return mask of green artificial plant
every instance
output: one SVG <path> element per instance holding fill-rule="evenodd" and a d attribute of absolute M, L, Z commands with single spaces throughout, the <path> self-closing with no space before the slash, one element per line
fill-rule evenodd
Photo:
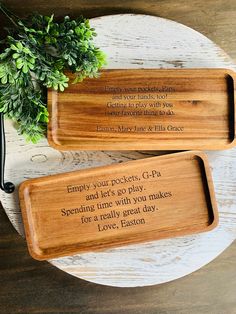
<path fill-rule="evenodd" d="M 93 28 L 90 27 L 89 20 L 81 17 L 72 20 L 69 16 L 65 16 L 63 20 L 59 22 L 54 20 L 54 15 L 46 16 L 35 14 L 25 19 L 20 19 L 12 13 L 0 3 L 0 11 L 8 17 L 12 23 L 13 28 L 7 28 L 8 36 L 0 42 L 0 112 L 4 114 L 15 122 L 19 133 L 25 135 L 26 139 L 35 143 L 45 134 L 48 118 L 49 120 L 46 102 L 46 88 L 52 88 L 62 92 L 67 88 L 69 79 L 65 73 L 66 70 L 75 73 L 75 83 L 82 81 L 85 77 L 97 77 L 98 71 L 105 63 L 105 56 L 103 52 L 93 44 L 93 38 L 96 34 Z"/>

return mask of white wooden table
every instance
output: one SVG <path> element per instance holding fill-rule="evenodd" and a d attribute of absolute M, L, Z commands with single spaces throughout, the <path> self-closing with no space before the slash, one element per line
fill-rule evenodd
<path fill-rule="evenodd" d="M 171 239 L 107 250 L 103 252 L 83 254 L 51 260 L 49 262 L 66 272 L 83 279 L 93 282 L 107 285 L 123 287 L 145 286 L 167 282 L 184 276 L 198 269 L 211 261 L 231 244 L 236 237 L 236 148 L 227 151 L 209 152 L 208 154 L 212 170 L 216 194 L 220 215 L 219 227 L 211 232 L 197 235 Z M 235 65 L 225 53 L 212 42 L 201 34 L 185 26 L 169 20 L 151 16 L 126 14 L 109 16 L 92 19 L 91 23 L 96 29 L 98 36 L 95 42 L 109 55 L 107 68 L 166 68 L 223 67 L 236 69 Z M 23 138 L 17 134 L 11 123 L 7 122 L 6 127 L 7 146 L 6 179 L 11 181 L 17 185 L 25 179 L 69 171 L 133 159 L 144 158 L 151 155 L 161 154 L 161 152 L 127 152 L 96 151 L 60 152 L 53 149 L 48 146 L 46 139 L 36 145 L 26 144 Z M 23 236 L 24 234 L 16 189 L 13 195 L 0 192 L 0 198 L 7 214 L 17 231 Z"/>

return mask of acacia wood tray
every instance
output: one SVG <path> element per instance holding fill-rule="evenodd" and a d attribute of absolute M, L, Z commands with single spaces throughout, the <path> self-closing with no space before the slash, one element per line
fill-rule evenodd
<path fill-rule="evenodd" d="M 36 259 L 41 260 L 89 251 L 94 251 L 124 245 L 184 235 L 211 230 L 218 224 L 218 214 L 211 175 L 206 155 L 201 152 L 193 151 L 166 155 L 84 170 L 28 180 L 20 184 L 19 195 L 26 237 L 30 254 Z"/>
<path fill-rule="evenodd" d="M 127 70 L 103 70 L 99 78 L 95 79 L 85 79 L 83 83 L 71 84 L 64 93 L 48 90 L 48 107 L 50 115 L 50 120 L 48 130 L 48 140 L 50 145 L 59 150 L 104 150 L 108 149 L 127 150 L 136 150 L 140 149 L 151 150 L 226 149 L 235 145 L 235 74 L 232 70 L 222 69 L 129 69 Z"/>

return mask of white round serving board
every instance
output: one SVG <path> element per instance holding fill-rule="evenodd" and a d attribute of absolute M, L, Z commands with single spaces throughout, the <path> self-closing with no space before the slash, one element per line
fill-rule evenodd
<path fill-rule="evenodd" d="M 182 277 L 198 269 L 211 261 L 229 246 L 236 237 L 236 148 L 224 151 L 207 152 L 210 162 L 220 216 L 219 227 L 207 233 L 164 240 L 112 249 L 97 253 L 89 253 L 49 260 L 49 262 L 62 270 L 75 276 L 92 282 L 111 286 L 126 287 L 145 286 L 163 283 Z M 100 17 L 92 19 L 91 23 L 96 29 L 98 35 L 95 40 L 97 45 L 107 53 L 108 59 L 107 68 L 185 68 L 204 67 L 236 69 L 236 65 L 222 50 L 206 37 L 190 28 L 172 21 L 154 16 L 127 14 Z M 10 180 L 18 186 L 20 182 L 30 178 L 65 172 L 134 159 L 144 158 L 161 153 L 153 151 L 147 152 L 92 151 L 60 152 L 49 147 L 46 138 L 36 145 L 26 144 L 23 137 L 19 136 L 9 121 L 6 121 L 7 154 L 6 159 L 6 180 Z M 12 194 L 6 194 L 1 191 L 0 196 L 3 206 L 13 225 L 20 234 L 24 236 L 22 221 L 18 200 L 18 189 Z"/>

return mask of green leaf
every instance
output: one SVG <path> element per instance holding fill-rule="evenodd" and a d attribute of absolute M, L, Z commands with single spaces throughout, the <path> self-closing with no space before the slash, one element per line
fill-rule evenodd
<path fill-rule="evenodd" d="M 105 63 L 105 56 L 99 49 L 94 46 L 92 39 L 95 35 L 94 29 L 90 27 L 89 20 L 82 17 L 72 20 L 66 15 L 62 21 L 56 22 L 53 15 L 49 16 L 45 16 L 37 14 L 23 20 L 17 20 L 18 30 L 5 38 L 5 48 L 0 55 L 0 112 L 3 112 L 17 124 L 19 133 L 24 135 L 27 141 L 35 143 L 45 134 L 48 117 L 44 87 L 53 88 L 63 92 L 68 86 L 69 78 L 63 73 L 66 71 L 71 71 L 76 73 L 75 81 L 78 82 L 87 77 L 98 77 L 97 72 Z"/>
<path fill-rule="evenodd" d="M 18 49 L 18 50 L 22 51 L 23 47 L 22 43 L 19 41 L 18 41 L 16 45 Z"/>
<path fill-rule="evenodd" d="M 23 67 L 24 63 L 22 59 L 20 58 L 18 58 L 16 62 L 17 69 L 21 69 Z"/>
<path fill-rule="evenodd" d="M 84 30 L 79 26 L 78 25 L 75 29 L 75 33 L 78 35 L 82 35 L 84 32 Z"/>
<path fill-rule="evenodd" d="M 18 48 L 13 44 L 11 44 L 10 47 L 13 51 L 14 50 L 18 51 Z"/>
<path fill-rule="evenodd" d="M 30 54 L 30 51 L 28 47 L 24 47 L 22 50 L 24 53 L 29 54 Z"/>
<path fill-rule="evenodd" d="M 35 64 L 29 63 L 26 65 L 30 68 L 29 69 L 33 70 L 35 68 L 34 65 Z"/>
<path fill-rule="evenodd" d="M 3 76 L 1 79 L 1 83 L 4 84 L 8 83 L 7 82 L 7 76 Z"/>
<path fill-rule="evenodd" d="M 19 53 L 15 53 L 12 55 L 14 59 L 16 59 L 20 57 L 20 54 Z"/>
<path fill-rule="evenodd" d="M 50 29 L 54 16 L 54 14 L 52 14 L 50 18 L 48 20 L 48 24 L 46 30 L 46 31 L 48 34 Z"/>
<path fill-rule="evenodd" d="M 29 69 L 27 64 L 26 63 L 24 64 L 22 69 L 23 73 L 26 73 L 24 74 L 28 73 Z"/>

